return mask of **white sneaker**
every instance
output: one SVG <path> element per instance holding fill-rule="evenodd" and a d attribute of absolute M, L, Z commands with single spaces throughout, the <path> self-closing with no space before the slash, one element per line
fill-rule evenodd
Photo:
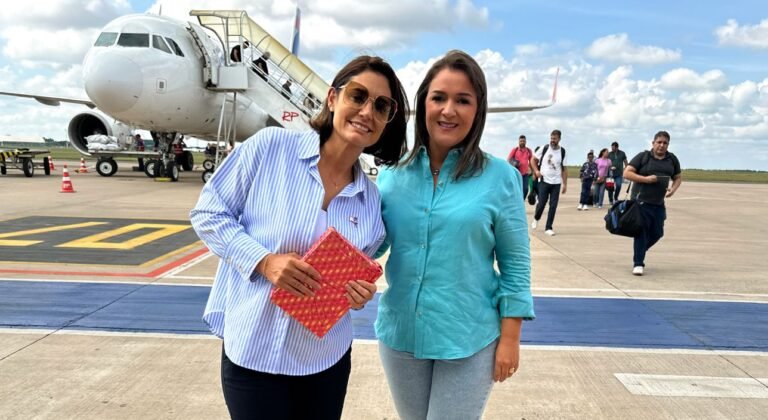
<path fill-rule="evenodd" d="M 583 211 L 583 205 L 580 204 L 577 206 L 577 210 L 581 211 L 582 209 Z"/>
<path fill-rule="evenodd" d="M 583 206 L 583 210 L 585 211 L 589 210 L 589 206 L 585 204 Z"/>
<path fill-rule="evenodd" d="M 551 229 L 547 230 L 546 229 L 545 234 L 547 234 L 549 236 L 554 236 L 555 234 L 555 232 Z"/>
<path fill-rule="evenodd" d="M 538 220 L 535 220 L 535 218 L 531 224 L 531 229 L 534 230 L 537 228 L 538 224 Z"/>
<path fill-rule="evenodd" d="M 636 276 L 642 276 L 644 273 L 644 267 L 642 266 L 635 266 L 632 271 L 632 274 Z"/>

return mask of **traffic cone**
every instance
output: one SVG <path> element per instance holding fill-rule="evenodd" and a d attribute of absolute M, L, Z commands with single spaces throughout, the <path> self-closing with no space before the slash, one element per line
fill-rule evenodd
<path fill-rule="evenodd" d="M 68 172 L 67 166 L 68 165 L 64 164 L 62 172 L 63 177 L 62 178 L 62 183 L 60 192 L 63 193 L 73 193 L 75 192 Z"/>
<path fill-rule="evenodd" d="M 55 168 L 53 160 L 51 156 L 51 155 L 48 156 L 49 162 L 49 167 L 50 171 L 56 170 L 55 169 Z"/>
<path fill-rule="evenodd" d="M 87 173 L 88 171 L 83 157 L 81 157 L 80 162 L 80 166 L 78 170 L 77 169 L 77 173 Z"/>

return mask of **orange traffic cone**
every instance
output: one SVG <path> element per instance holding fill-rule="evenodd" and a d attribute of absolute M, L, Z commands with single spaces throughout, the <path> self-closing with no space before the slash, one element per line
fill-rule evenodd
<path fill-rule="evenodd" d="M 62 172 L 63 177 L 62 178 L 62 183 L 60 192 L 63 193 L 73 193 L 75 192 L 68 172 L 67 166 L 68 165 L 64 164 Z"/>
<path fill-rule="evenodd" d="M 83 157 L 81 157 L 79 170 L 78 168 L 77 172 L 80 173 L 87 173 L 88 171 Z"/>
<path fill-rule="evenodd" d="M 56 170 L 55 169 L 55 168 L 53 160 L 50 154 L 48 157 L 49 163 L 49 167 L 50 171 Z"/>

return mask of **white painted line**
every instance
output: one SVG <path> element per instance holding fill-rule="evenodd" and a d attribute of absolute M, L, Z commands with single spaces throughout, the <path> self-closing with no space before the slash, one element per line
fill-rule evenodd
<path fill-rule="evenodd" d="M 66 283 L 82 283 L 105 284 L 131 284 L 142 285 L 151 284 L 153 280 L 141 281 L 114 281 L 114 278 L 107 281 L 99 281 L 91 279 L 44 279 L 10 278 L 0 278 L 0 281 L 30 282 L 43 282 Z"/>
<path fill-rule="evenodd" d="M 553 351 L 574 352 L 597 352 L 620 353 L 654 354 L 671 355 L 716 356 L 743 356 L 768 357 L 768 352 L 755 351 L 725 350 L 719 350 L 717 349 L 711 350 L 676 348 L 636 348 L 589 346 L 568 346 L 523 344 L 521 347 L 531 350 Z"/>
<path fill-rule="evenodd" d="M 179 266 L 169 270 L 168 271 L 157 276 L 157 278 L 162 278 L 179 273 L 188 269 L 209 258 L 214 255 L 209 251 Z"/>
<path fill-rule="evenodd" d="M 70 329 L 66 330 L 61 330 L 55 333 L 55 335 L 93 336 L 133 337 L 140 338 L 182 339 L 187 340 L 219 340 L 219 338 L 211 334 L 203 334 L 159 333 L 135 332 L 111 331 L 81 330 L 75 330 Z"/>
<path fill-rule="evenodd" d="M 173 275 L 169 275 L 164 277 L 164 279 L 172 279 L 193 280 L 205 280 L 214 281 L 215 277 L 193 276 Z"/>
<path fill-rule="evenodd" d="M 667 397 L 693 397 L 716 398 L 747 398 L 768 399 L 768 388 L 764 383 L 768 382 L 768 378 L 764 379 L 724 377 L 688 376 L 666 375 L 656 375 L 617 373 L 613 375 L 634 395 L 641 395 Z"/>
<path fill-rule="evenodd" d="M 29 334 L 46 335 L 50 334 L 56 330 L 49 329 L 45 329 L 23 328 L 0 328 L 0 334 Z"/>

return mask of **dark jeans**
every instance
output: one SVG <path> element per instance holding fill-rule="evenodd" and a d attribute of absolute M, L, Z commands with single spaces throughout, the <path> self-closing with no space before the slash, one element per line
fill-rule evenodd
<path fill-rule="evenodd" d="M 634 237 L 634 254 L 633 258 L 634 266 L 644 266 L 644 260 L 647 251 L 663 237 L 664 231 L 664 225 L 666 217 L 666 211 L 664 206 L 656 205 L 645 203 L 640 203 L 641 208 L 644 219 L 644 227 L 640 235 Z"/>
<path fill-rule="evenodd" d="M 528 190 L 529 184 L 530 174 L 528 175 L 522 175 L 523 198 L 524 202 L 525 201 L 528 195 Z"/>
<path fill-rule="evenodd" d="M 549 206 L 548 215 L 545 227 L 546 230 L 551 230 L 555 216 L 559 199 L 561 184 L 549 184 L 541 180 L 538 185 L 538 201 L 535 212 L 534 219 L 538 221 L 541 217 L 545 206 L 549 199 Z"/>
<path fill-rule="evenodd" d="M 230 361 L 222 347 L 221 378 L 225 401 L 232 419 L 299 420 L 309 419 L 338 420 L 341 416 L 351 368 L 351 347 L 337 363 L 324 371 L 315 374 L 303 376 L 294 376 L 264 373 L 241 367 Z"/>
<path fill-rule="evenodd" d="M 619 176 L 615 176 L 614 179 L 615 184 L 614 191 L 610 197 L 608 198 L 611 198 L 611 203 L 612 203 L 617 200 L 619 200 L 619 197 L 621 192 L 621 188 L 623 181 L 623 177 Z"/>
<path fill-rule="evenodd" d="M 586 178 L 582 180 L 582 184 L 579 204 L 587 205 L 589 200 L 589 196 L 591 191 L 591 186 L 593 182 L 593 178 Z"/>

